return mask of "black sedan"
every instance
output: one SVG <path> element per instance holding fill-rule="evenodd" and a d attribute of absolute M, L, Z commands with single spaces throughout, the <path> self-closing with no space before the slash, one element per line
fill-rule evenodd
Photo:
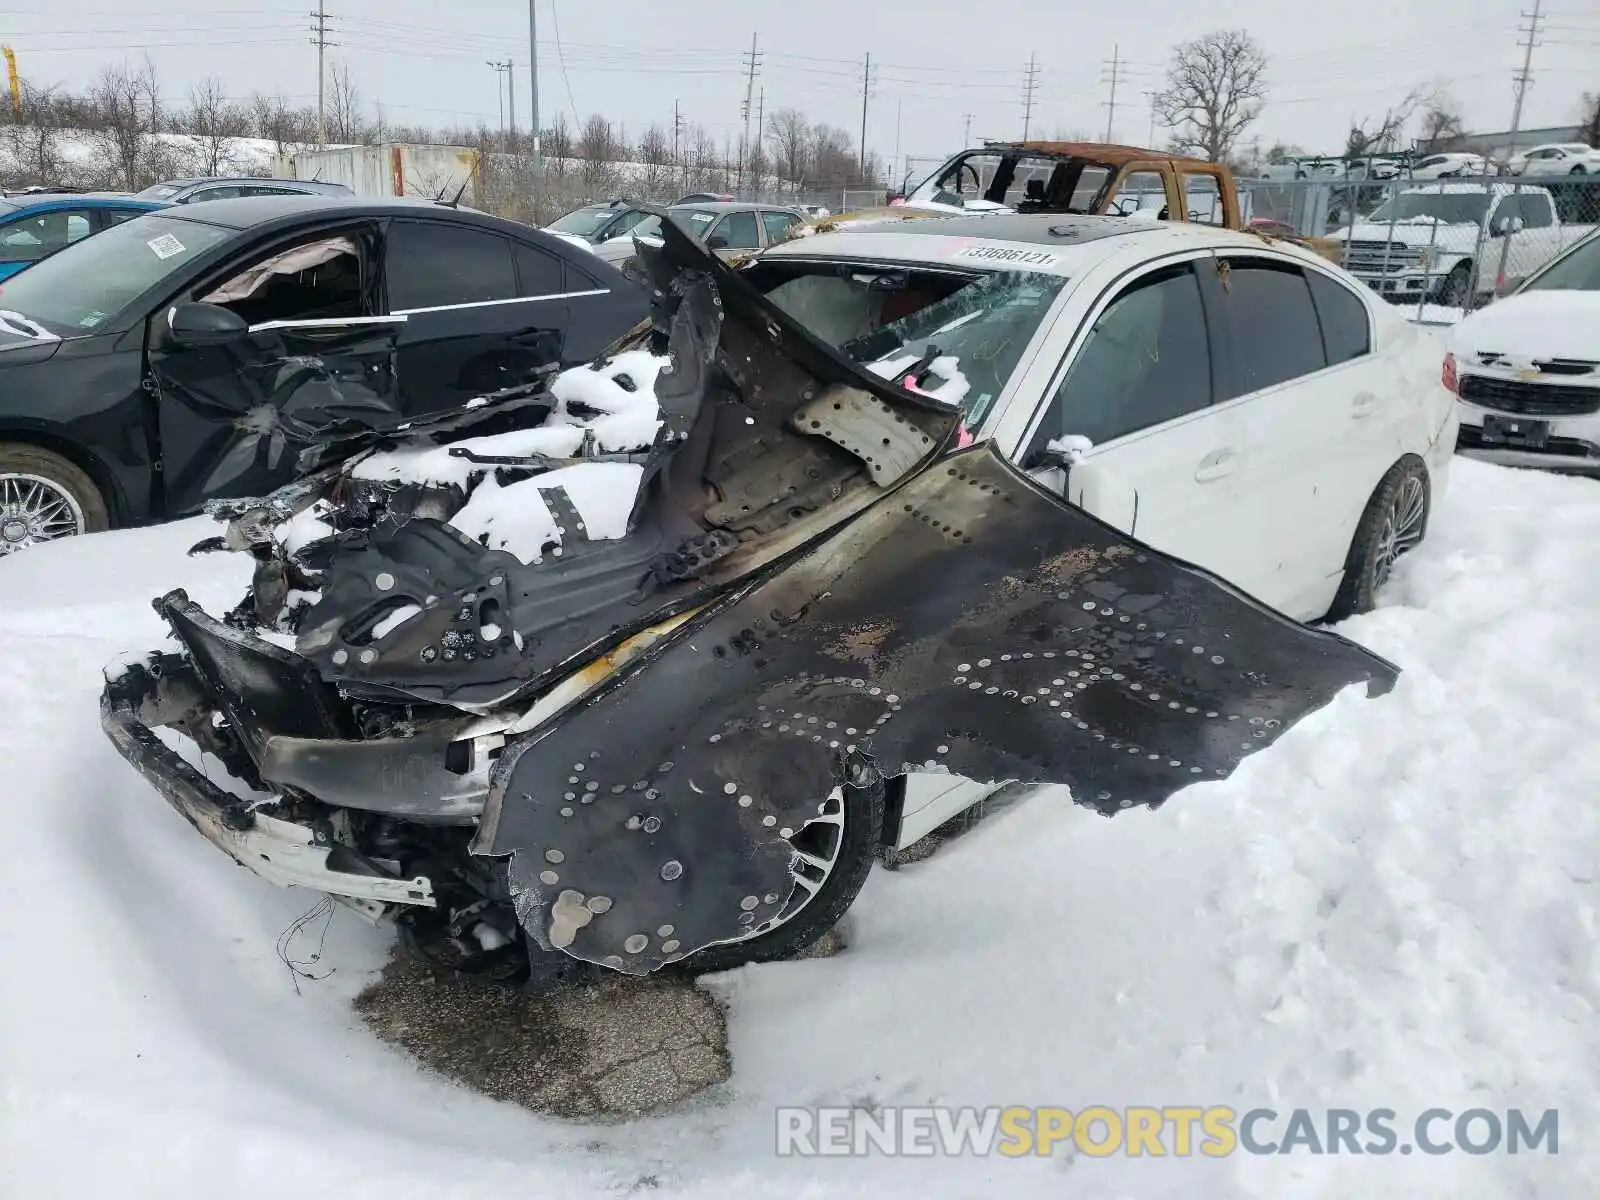
<path fill-rule="evenodd" d="M 193 514 L 210 500 L 262 494 L 292 479 L 315 446 L 359 430 L 392 430 L 429 414 L 531 390 L 554 370 L 586 362 L 648 314 L 650 297 L 614 268 L 559 238 L 487 215 L 421 202 L 272 197 L 220 201 L 142 216 L 71 246 L 0 286 L 0 555 L 55 537 Z"/>

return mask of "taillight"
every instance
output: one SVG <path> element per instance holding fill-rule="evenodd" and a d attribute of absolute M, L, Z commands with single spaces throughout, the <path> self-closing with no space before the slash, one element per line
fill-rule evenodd
<path fill-rule="evenodd" d="M 1443 360 L 1441 375 L 1441 383 L 1452 395 L 1459 394 L 1459 378 L 1453 353 L 1447 352 Z"/>

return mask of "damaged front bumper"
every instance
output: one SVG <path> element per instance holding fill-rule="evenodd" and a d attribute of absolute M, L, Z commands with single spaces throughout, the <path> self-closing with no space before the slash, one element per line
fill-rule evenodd
<path fill-rule="evenodd" d="M 392 904 L 434 907 L 433 887 L 427 878 L 395 879 L 349 846 L 338 843 L 331 830 L 276 818 L 261 811 L 255 804 L 217 786 L 159 737 L 155 729 L 179 723 L 193 711 L 201 692 L 189 661 L 179 655 L 159 654 L 109 674 L 100 705 L 102 728 L 121 755 L 205 838 L 241 865 L 279 886 L 301 886 L 336 897 L 372 918 Z"/>

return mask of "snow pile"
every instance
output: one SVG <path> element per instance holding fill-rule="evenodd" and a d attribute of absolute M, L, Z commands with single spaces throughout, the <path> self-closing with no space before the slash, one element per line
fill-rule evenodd
<path fill-rule="evenodd" d="M 546 550 L 559 555 L 564 535 L 542 494 L 547 489 L 564 488 L 581 520 L 574 532 L 591 541 L 623 538 L 643 473 L 642 465 L 625 463 L 585 463 L 555 470 L 502 487 L 492 476 L 486 477 L 447 524 L 490 548 L 506 550 L 524 562 L 540 562 Z"/>
<path fill-rule="evenodd" d="M 564 458 L 576 456 L 588 437 L 596 453 L 618 453 L 648 450 L 661 426 L 654 391 L 656 378 L 668 358 L 643 351 L 627 351 L 602 364 L 577 367 L 561 373 L 552 381 L 551 392 L 557 403 L 540 426 L 497 435 L 462 439 L 445 445 L 402 448 L 372 453 L 355 464 L 350 473 L 360 479 L 421 483 L 465 488 L 494 469 L 451 453 L 454 448 L 489 457 L 542 456 Z"/>
<path fill-rule="evenodd" d="M 216 612 L 237 598 L 251 565 L 247 555 L 184 557 L 206 523 L 77 539 L 0 560 L 0 744 L 13 786 L 7 797 L 7 886 L 16 901 L 0 908 L 1 1192 L 20 1197 L 203 1198 L 669 1195 L 704 1200 L 973 1197 L 1181 1200 L 1589 1198 L 1600 1175 L 1597 911 L 1600 644 L 1592 617 L 1600 580 L 1600 487 L 1458 461 L 1426 546 L 1402 564 L 1380 610 L 1341 628 L 1405 668 L 1396 690 L 1382 699 L 1340 698 L 1225 780 L 1191 787 L 1158 812 L 1095 818 L 1054 789 L 1036 794 L 921 863 L 869 879 L 842 956 L 747 968 L 715 983 L 729 1003 L 733 1080 L 677 1115 L 624 1125 L 562 1124 L 482 1099 L 428 1075 L 362 1031 L 347 1002 L 385 957 L 390 935 L 339 911 L 308 979 L 291 976 L 274 945 L 317 898 L 264 884 L 204 843 L 111 749 L 96 725 L 100 665 L 117 652 L 163 642 L 149 596 L 179 585 Z M 1226 1104 L 1238 1109 L 1394 1108 L 1400 1130 L 1424 1108 L 1560 1110 L 1560 1154 L 1255 1156 L 801 1159 L 774 1156 L 776 1105 Z M 319 924 L 285 942 L 289 958 L 307 960 L 322 938 Z"/>

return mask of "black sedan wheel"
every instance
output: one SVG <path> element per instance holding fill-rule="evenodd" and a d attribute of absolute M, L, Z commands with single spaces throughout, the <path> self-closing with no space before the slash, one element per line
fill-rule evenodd
<path fill-rule="evenodd" d="M 38 544 L 107 528 L 109 523 L 106 503 L 91 479 L 81 469 L 60 455 L 34 446 L 0 443 L 0 556 L 8 555 Z"/>
<path fill-rule="evenodd" d="M 1333 622 L 1373 608 L 1377 589 L 1387 581 L 1398 558 L 1420 544 L 1425 535 L 1431 507 L 1431 486 L 1423 460 L 1409 454 L 1390 469 L 1372 496 L 1353 539 L 1341 587 L 1326 619 Z"/>

